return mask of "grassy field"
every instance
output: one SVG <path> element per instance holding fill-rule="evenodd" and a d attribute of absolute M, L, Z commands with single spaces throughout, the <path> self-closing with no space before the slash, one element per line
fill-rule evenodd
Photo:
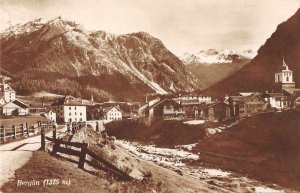
<path fill-rule="evenodd" d="M 52 157 L 46 152 L 36 151 L 38 152 L 33 152 L 33 156 L 29 162 L 25 166 L 20 169 L 16 171 L 16 180 L 10 181 L 4 185 L 1 191 L 6 192 L 45 192 L 49 193 L 60 192 L 76 192 L 80 193 L 89 191 L 90 192 L 110 192 L 110 188 L 111 184 L 105 180 L 101 180 L 95 176 L 81 170 L 75 167 L 71 164 Z M 71 180 L 69 185 L 58 184 L 60 185 L 52 185 L 44 186 L 42 182 L 46 179 L 59 179 L 60 183 L 62 180 Z M 28 181 L 35 180 L 40 182 L 40 185 L 36 186 L 17 186 L 18 180 L 24 180 Z"/>
<path fill-rule="evenodd" d="M 226 130 L 200 142 L 193 150 L 197 153 L 201 153 L 201 158 L 198 164 L 203 164 L 203 162 L 209 165 L 220 168 L 237 172 L 251 177 L 255 179 L 272 183 L 276 183 L 284 187 L 300 190 L 300 116 L 300 112 L 292 111 L 286 111 L 279 113 L 269 113 L 257 115 L 243 120 L 238 124 Z"/>
<path fill-rule="evenodd" d="M 48 120 L 47 118 L 42 116 L 37 116 L 30 115 L 26 116 L 22 116 L 10 118 L 0 118 L 0 125 L 6 127 L 12 127 L 12 125 L 20 125 L 24 123 L 26 123 L 31 124 L 29 125 L 35 124 L 39 121 L 45 122 L 49 122 L 49 118 Z"/>
<path fill-rule="evenodd" d="M 69 162 L 62 158 L 53 157 L 48 153 L 40 151 L 36 151 L 28 163 L 16 171 L 15 178 L 8 182 L 1 188 L 1 192 L 27 192 L 34 193 L 43 192 L 52 193 L 65 192 L 80 193 L 84 192 L 93 193 L 109 193 L 114 192 L 121 193 L 126 192 L 139 193 L 143 192 L 147 193 L 154 192 L 210 192 L 214 190 L 218 192 L 229 192 L 218 187 L 194 180 L 188 179 L 168 170 L 152 164 L 146 164 L 142 167 L 146 167 L 151 170 L 150 176 L 143 180 L 120 181 L 106 176 L 106 174 L 100 173 L 90 173 L 84 170 L 79 169 L 76 164 Z M 28 186 L 26 185 L 18 185 L 18 180 L 27 181 L 25 182 L 39 181 L 39 185 Z M 48 185 L 44 186 L 43 183 L 45 179 L 55 179 L 59 181 L 59 184 L 55 185 Z M 63 181 L 68 181 L 70 185 L 62 184 Z"/>

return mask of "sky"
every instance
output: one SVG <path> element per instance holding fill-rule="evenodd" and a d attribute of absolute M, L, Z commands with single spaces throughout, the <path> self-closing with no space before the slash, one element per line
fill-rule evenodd
<path fill-rule="evenodd" d="M 81 24 L 88 30 L 103 30 L 112 33 L 121 34 L 144 31 L 161 40 L 168 49 L 178 56 L 182 56 L 185 52 L 194 53 L 206 49 L 228 49 L 237 50 L 252 49 L 256 51 L 276 29 L 277 25 L 286 20 L 294 14 L 300 6 L 300 0 L 0 0 L 0 30 L 3 31 L 7 26 L 22 23 L 38 18 L 42 18 L 48 20 L 60 16 L 69 20 L 75 21 Z"/>

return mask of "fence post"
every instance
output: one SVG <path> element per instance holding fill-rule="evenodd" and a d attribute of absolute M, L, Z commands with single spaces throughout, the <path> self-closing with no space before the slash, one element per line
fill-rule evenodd
<path fill-rule="evenodd" d="M 42 126 L 41 129 L 41 149 L 42 151 L 46 151 L 45 135 L 45 130 Z"/>
<path fill-rule="evenodd" d="M 84 168 L 86 157 L 88 145 L 88 143 L 83 143 L 83 145 L 81 149 L 81 154 L 79 160 L 78 166 L 80 169 L 84 169 Z"/>
<path fill-rule="evenodd" d="M 14 134 L 14 139 L 16 139 L 17 133 L 16 132 L 16 128 L 14 124 L 12 127 Z"/>
<path fill-rule="evenodd" d="M 99 124 L 100 123 L 96 122 L 96 132 L 99 132 Z"/>
<path fill-rule="evenodd" d="M 29 137 L 29 127 L 30 127 L 28 123 L 26 123 L 27 134 Z"/>
<path fill-rule="evenodd" d="M 32 127 L 32 131 L 34 135 L 35 133 L 35 127 L 33 123 Z"/>
<path fill-rule="evenodd" d="M 55 155 L 58 151 L 59 146 L 60 148 L 60 143 L 62 142 L 59 142 L 63 139 L 58 138 L 58 139 L 54 141 L 54 146 L 53 147 L 52 154 Z"/>
<path fill-rule="evenodd" d="M 70 133 L 71 132 L 70 125 L 71 124 L 67 123 L 67 133 Z"/>
<path fill-rule="evenodd" d="M 5 128 L 4 126 L 1 126 L 3 130 L 2 134 L 3 132 L 3 141 L 5 142 L 6 141 L 6 137 Z"/>
<path fill-rule="evenodd" d="M 75 131 L 75 126 L 73 122 L 72 124 L 72 132 L 74 135 Z"/>
<path fill-rule="evenodd" d="M 39 122 L 36 124 L 38 124 L 37 129 L 38 127 L 38 132 L 41 131 L 42 128 L 41 121 L 37 121 Z"/>
<path fill-rule="evenodd" d="M 55 125 L 53 125 L 53 139 L 56 140 L 56 138 L 57 130 Z"/>
<path fill-rule="evenodd" d="M 21 124 L 20 126 L 21 128 L 23 138 L 24 136 L 25 138 L 25 131 L 24 124 Z"/>

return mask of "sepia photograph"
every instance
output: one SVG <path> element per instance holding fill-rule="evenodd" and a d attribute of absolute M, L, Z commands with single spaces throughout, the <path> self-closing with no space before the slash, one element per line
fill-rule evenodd
<path fill-rule="evenodd" d="M 230 193 L 300 193 L 300 0 L 0 0 L 0 192 L 9 193 Z"/>

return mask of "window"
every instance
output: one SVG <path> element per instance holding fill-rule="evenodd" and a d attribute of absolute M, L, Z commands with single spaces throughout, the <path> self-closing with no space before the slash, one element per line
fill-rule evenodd
<path fill-rule="evenodd" d="M 75 109 L 76 111 L 76 107 L 74 107 Z"/>
<path fill-rule="evenodd" d="M 82 116 L 82 113 L 80 113 L 80 116 Z"/>
<path fill-rule="evenodd" d="M 77 115 L 76 111 L 75 113 L 75 117 Z"/>
<path fill-rule="evenodd" d="M 70 111 L 69 116 L 71 116 L 71 112 Z"/>
<path fill-rule="evenodd" d="M 71 107 L 69 107 L 69 110 L 71 110 Z"/>
<path fill-rule="evenodd" d="M 289 82 L 289 76 L 287 76 L 286 79 L 287 82 Z"/>

